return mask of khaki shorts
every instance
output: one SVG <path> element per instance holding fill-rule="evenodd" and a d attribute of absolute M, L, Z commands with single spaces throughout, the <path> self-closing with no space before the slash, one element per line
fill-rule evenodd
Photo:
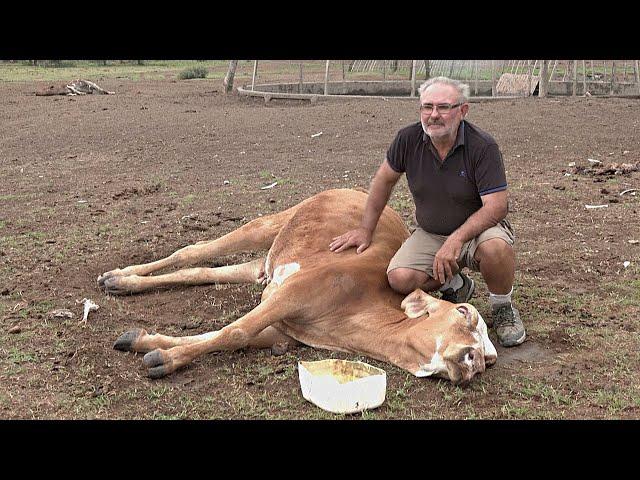
<path fill-rule="evenodd" d="M 425 272 L 431 277 L 434 259 L 436 254 L 448 237 L 446 236 L 428 233 L 418 227 L 413 233 L 402 245 L 391 260 L 387 269 L 387 273 L 396 268 L 409 268 Z M 515 236 L 512 228 L 508 220 L 503 220 L 497 225 L 488 229 L 464 244 L 459 257 L 457 261 L 460 269 L 466 267 L 474 271 L 479 271 L 479 265 L 474 256 L 479 244 L 487 240 L 495 238 L 501 238 L 510 245 L 514 244 Z"/>

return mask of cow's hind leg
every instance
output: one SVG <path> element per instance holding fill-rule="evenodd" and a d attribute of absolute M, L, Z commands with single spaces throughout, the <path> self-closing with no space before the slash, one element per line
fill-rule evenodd
<path fill-rule="evenodd" d="M 159 378 L 165 376 L 186 365 L 198 356 L 215 351 L 230 351 L 250 346 L 253 342 L 256 346 L 264 345 L 264 339 L 259 336 L 266 328 L 285 318 L 294 318 L 300 315 L 297 304 L 290 303 L 290 299 L 283 295 L 274 294 L 251 311 L 239 319 L 217 331 L 204 334 L 195 338 L 183 340 L 168 340 L 172 337 L 147 335 L 145 331 L 135 331 L 125 334 L 128 338 L 121 338 L 116 343 L 116 348 L 143 351 L 158 345 L 162 345 L 144 355 L 143 364 L 148 370 L 148 375 L 152 378 Z M 178 345 L 172 346 L 177 341 Z"/>
<path fill-rule="evenodd" d="M 132 275 L 124 276 L 118 275 L 107 278 L 101 283 L 106 293 L 115 294 L 122 294 L 137 293 L 152 289 L 166 288 L 175 286 L 198 285 L 217 283 L 262 283 L 264 279 L 264 271 L 265 257 L 242 264 L 211 268 L 192 268 L 182 269 L 168 274 L 153 276 L 146 276 Z"/>
<path fill-rule="evenodd" d="M 257 251 L 269 249 L 278 233 L 282 227 L 296 211 L 297 206 L 279 213 L 258 218 L 235 230 L 215 240 L 201 242 L 181 248 L 166 258 L 144 264 L 133 265 L 120 269 L 111 270 L 99 276 L 97 280 L 99 287 L 105 287 L 106 281 L 113 277 L 133 275 L 145 276 L 156 271 L 169 267 L 184 267 L 215 259 L 215 258 L 236 253 Z"/>

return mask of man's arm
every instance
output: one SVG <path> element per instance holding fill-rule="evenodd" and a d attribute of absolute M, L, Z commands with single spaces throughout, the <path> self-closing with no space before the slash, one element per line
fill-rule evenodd
<path fill-rule="evenodd" d="M 394 186 L 400 178 L 402 174 L 393 170 L 385 159 L 374 176 L 370 185 L 369 193 L 360 227 L 334 238 L 329 247 L 331 251 L 340 252 L 348 248 L 353 247 L 357 248 L 356 252 L 361 253 L 370 245 L 372 236 L 378 221 L 388 201 Z"/>
<path fill-rule="evenodd" d="M 466 220 L 463 224 L 450 235 L 435 256 L 433 267 L 433 277 L 444 283 L 457 273 L 457 261 L 464 243 L 474 238 L 489 228 L 496 225 L 505 218 L 508 212 L 508 195 L 506 190 L 501 191 L 481 196 L 483 206 Z"/>

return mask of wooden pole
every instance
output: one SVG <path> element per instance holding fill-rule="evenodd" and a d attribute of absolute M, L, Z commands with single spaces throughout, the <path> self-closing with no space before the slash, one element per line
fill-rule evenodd
<path fill-rule="evenodd" d="M 495 60 L 491 60 L 491 69 L 492 89 L 492 96 L 496 97 L 496 77 L 495 64 Z"/>
<path fill-rule="evenodd" d="M 549 78 L 548 73 L 548 60 L 542 60 L 542 64 L 540 78 L 539 97 L 546 97 L 548 93 Z"/>
<path fill-rule="evenodd" d="M 528 88 L 526 96 L 528 97 L 531 96 L 532 77 L 532 73 L 531 64 L 530 60 L 527 60 L 527 70 Z"/>
<path fill-rule="evenodd" d="M 639 96 L 640 94 L 640 76 L 639 61 L 637 60 L 635 60 L 634 67 L 635 72 L 636 84 L 638 91 Z"/>
<path fill-rule="evenodd" d="M 257 77 L 258 60 L 255 60 L 254 63 L 253 73 L 252 80 L 252 84 L 251 89 L 252 91 L 254 90 L 256 75 Z"/>
<path fill-rule="evenodd" d="M 477 96 L 478 94 L 478 62 L 476 59 L 474 62 L 474 95 Z"/>
<path fill-rule="evenodd" d="M 304 63 L 300 62 L 299 67 L 299 92 L 297 93 L 303 93 L 303 64 Z"/>
<path fill-rule="evenodd" d="M 238 60 L 231 60 L 229 66 L 228 71 L 223 81 L 224 92 L 227 93 L 231 92 L 233 89 L 233 85 L 235 73 L 237 68 Z"/>
<path fill-rule="evenodd" d="M 586 96 L 587 91 L 586 84 L 586 63 L 583 59 L 582 61 L 583 79 L 583 96 Z"/>
<path fill-rule="evenodd" d="M 328 79 L 329 65 L 330 61 L 328 60 L 326 61 L 325 74 L 324 91 L 324 95 L 328 95 Z"/>
<path fill-rule="evenodd" d="M 416 60 L 412 60 L 411 81 L 411 97 L 415 97 L 416 95 L 415 83 L 416 71 Z"/>
<path fill-rule="evenodd" d="M 386 82 L 386 60 L 383 60 L 383 82 Z"/>
<path fill-rule="evenodd" d="M 610 91 L 610 95 L 613 95 L 614 91 L 615 81 L 615 70 L 616 62 L 612 60 L 611 74 Z"/>
<path fill-rule="evenodd" d="M 577 92 L 577 67 L 578 63 L 577 60 L 574 60 L 573 65 L 573 77 L 572 96 L 576 97 Z"/>

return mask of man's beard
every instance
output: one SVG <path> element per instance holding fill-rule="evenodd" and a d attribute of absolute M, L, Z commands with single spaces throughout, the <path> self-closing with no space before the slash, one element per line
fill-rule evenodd
<path fill-rule="evenodd" d="M 432 134 L 428 132 L 428 127 L 432 125 L 438 125 L 445 126 L 444 122 L 437 121 L 435 122 L 421 122 L 422 124 L 423 130 L 429 137 L 433 139 L 434 138 L 439 139 L 447 137 L 451 135 L 451 131 L 452 130 L 448 129 L 445 131 L 439 131 L 436 135 Z"/>

